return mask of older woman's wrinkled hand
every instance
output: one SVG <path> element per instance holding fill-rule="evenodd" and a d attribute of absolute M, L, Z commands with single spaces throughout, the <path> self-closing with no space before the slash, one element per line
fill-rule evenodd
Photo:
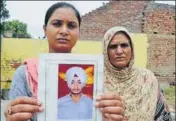
<path fill-rule="evenodd" d="M 4 113 L 6 118 L 6 121 L 23 121 L 28 120 L 33 117 L 35 113 L 40 112 L 44 110 L 40 102 L 36 99 L 29 97 L 20 97 L 10 102 L 6 109 Z"/>
<path fill-rule="evenodd" d="M 124 112 L 125 108 L 122 97 L 119 96 L 115 94 L 111 94 L 107 93 L 109 94 L 104 94 L 97 97 L 96 107 L 99 108 L 102 113 L 104 120 L 105 121 L 123 121 Z"/>

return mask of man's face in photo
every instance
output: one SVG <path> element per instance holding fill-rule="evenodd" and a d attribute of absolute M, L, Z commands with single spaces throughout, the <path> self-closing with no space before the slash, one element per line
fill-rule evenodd
<path fill-rule="evenodd" d="M 80 79 L 77 75 L 75 75 L 72 80 L 70 88 L 71 93 L 75 95 L 80 94 L 82 91 L 82 83 Z"/>

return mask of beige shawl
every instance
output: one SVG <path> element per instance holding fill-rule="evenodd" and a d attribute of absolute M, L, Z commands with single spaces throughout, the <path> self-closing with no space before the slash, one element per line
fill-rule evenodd
<path fill-rule="evenodd" d="M 105 92 L 112 92 L 116 93 L 124 98 L 126 108 L 125 111 L 125 117 L 124 121 L 153 121 L 155 113 L 157 101 L 158 85 L 157 79 L 156 78 L 152 72 L 146 69 L 136 68 L 132 65 L 134 65 L 134 54 L 133 52 L 132 57 L 128 66 L 129 67 L 127 67 L 123 69 L 119 69 L 113 66 L 110 62 L 108 57 L 107 50 L 108 45 L 112 38 L 118 31 L 122 31 L 126 32 L 129 36 L 131 39 L 130 33 L 123 27 L 113 27 L 106 32 L 103 40 L 104 48 L 103 53 L 104 51 L 105 67 Z"/>

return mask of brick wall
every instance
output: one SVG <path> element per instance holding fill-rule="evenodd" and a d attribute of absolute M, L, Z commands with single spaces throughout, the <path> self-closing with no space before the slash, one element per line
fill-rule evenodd
<path fill-rule="evenodd" d="M 142 32 L 146 33 L 161 34 L 171 35 L 175 35 L 175 10 L 174 6 L 166 5 L 164 4 L 152 3 L 148 5 L 144 12 L 144 17 L 142 21 Z"/>
<path fill-rule="evenodd" d="M 152 34 L 148 34 L 148 41 L 149 45 L 147 54 L 148 54 L 147 68 L 148 68 L 156 75 L 160 82 L 161 81 L 166 81 L 171 82 L 175 80 L 175 36 L 173 35 L 167 35 L 157 34 L 159 35 Z"/>
<path fill-rule="evenodd" d="M 141 28 L 142 14 L 143 9 L 145 8 L 148 3 L 147 1 L 125 1 L 127 2 L 121 1 L 112 1 L 97 9 L 90 12 L 82 17 L 81 34 L 81 39 L 84 40 L 102 40 L 102 38 L 104 34 L 107 30 L 108 29 L 114 26 L 121 25 L 127 27 L 130 31 L 134 31 L 139 33 L 141 32 Z"/>
<path fill-rule="evenodd" d="M 147 64 L 147 68 L 154 72 L 157 77 L 159 81 L 166 81 L 170 82 L 175 81 L 175 11 L 174 6 L 167 5 L 163 4 L 152 3 L 147 6 L 147 7 L 144 12 L 144 17 L 142 21 L 142 32 L 147 33 L 148 35 L 148 42 L 149 46 L 147 54 L 148 54 Z"/>

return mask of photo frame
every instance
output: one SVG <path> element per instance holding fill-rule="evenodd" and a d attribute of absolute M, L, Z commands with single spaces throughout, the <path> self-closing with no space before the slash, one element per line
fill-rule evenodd
<path fill-rule="evenodd" d="M 104 60 L 103 55 L 79 54 L 69 54 L 51 53 L 49 54 L 40 54 L 39 58 L 38 79 L 39 80 L 38 85 L 38 98 L 44 106 L 44 111 L 37 114 L 37 121 L 102 121 L 102 115 L 100 111 L 95 106 L 96 97 L 103 92 L 104 68 Z"/>

